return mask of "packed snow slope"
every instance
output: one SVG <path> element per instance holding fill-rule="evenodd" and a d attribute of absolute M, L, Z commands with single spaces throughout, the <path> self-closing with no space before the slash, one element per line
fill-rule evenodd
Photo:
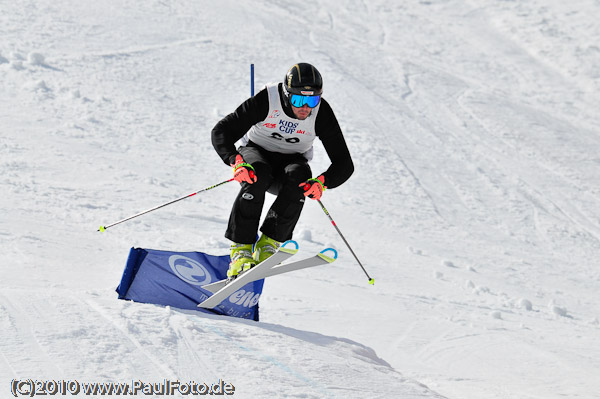
<path fill-rule="evenodd" d="M 9 397 L 11 380 L 23 378 L 109 382 L 180 380 L 212 383 L 222 379 L 235 386 L 235 398 L 362 398 L 539 399 L 600 397 L 600 74 L 600 2 L 593 0 L 470 1 L 444 0 L 398 2 L 388 1 L 150 1 L 0 0 L 0 396 Z M 308 202 L 294 236 L 307 256 L 329 245 L 339 249 L 340 259 L 332 265 L 267 279 L 261 301 L 261 322 L 251 322 L 117 300 L 115 292 L 130 247 L 227 254 L 229 243 L 223 236 L 236 188 L 232 183 L 99 233 L 98 227 L 230 178 L 231 173 L 212 149 L 209 132 L 217 121 L 237 107 L 250 93 L 249 64 L 256 64 L 256 85 L 281 80 L 289 67 L 299 61 L 314 63 L 325 78 L 325 96 L 335 109 L 357 167 L 348 183 L 324 193 L 323 202 L 376 282 L 372 286 L 317 204 Z M 313 170 L 316 176 L 328 166 L 327 155 L 317 141 Z"/>

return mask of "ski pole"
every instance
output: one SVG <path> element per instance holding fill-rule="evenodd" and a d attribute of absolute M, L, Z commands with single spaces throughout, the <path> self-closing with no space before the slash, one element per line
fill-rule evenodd
<path fill-rule="evenodd" d="M 250 64 L 250 78 L 251 92 L 251 96 L 254 96 L 254 64 Z"/>
<path fill-rule="evenodd" d="M 234 178 L 229 179 L 214 185 L 184 196 L 174 200 L 157 206 L 129 217 L 123 219 L 106 226 L 102 226 L 97 230 L 102 232 L 109 228 L 132 219 L 145 214 L 161 208 L 174 203 L 193 196 L 202 192 L 207 191 L 225 184 L 234 180 Z"/>
<path fill-rule="evenodd" d="M 369 283 L 370 285 L 374 285 L 374 279 L 370 277 L 366 270 L 360 261 L 348 242 L 325 207 L 319 198 L 317 201 L 322 208 L 324 212 L 328 217 L 342 239 L 351 252 L 354 257 L 368 278 L 369 279 Z"/>

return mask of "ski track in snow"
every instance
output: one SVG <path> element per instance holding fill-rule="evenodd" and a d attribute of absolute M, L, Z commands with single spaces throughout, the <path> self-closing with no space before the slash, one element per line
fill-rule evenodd
<path fill-rule="evenodd" d="M 213 382 L 221 378 L 231 382 L 240 380 L 240 373 L 245 376 L 237 387 L 240 397 L 276 397 L 291 386 L 296 389 L 289 392 L 289 397 L 357 397 L 368 393 L 378 397 L 385 397 L 390 385 L 397 385 L 409 398 L 420 398 L 427 389 L 421 385 L 405 380 L 369 348 L 351 341 L 269 324 L 231 320 L 164 308 L 157 310 L 155 306 L 108 301 L 93 293 L 88 293 L 88 299 L 83 300 L 69 293 L 56 293 L 38 301 L 26 300 L 28 292 L 7 289 L 7 296 L 2 298 L 4 316 L 2 354 L 14 377 L 25 375 L 48 379 L 59 379 L 66 375 L 73 379 L 84 381 L 92 376 L 94 380 L 114 381 L 117 375 L 120 382 L 129 380 L 160 381 L 165 378 L 193 381 L 201 377 L 204 381 Z M 27 309 L 14 305 L 12 301 L 28 303 Z M 269 375 L 274 381 L 265 381 L 260 375 Z M 371 383 L 386 389 L 368 388 Z M 18 355 L 33 353 L 32 359 Z M 86 325 L 71 322 L 85 319 Z M 230 350 L 224 351 L 222 346 L 231 346 Z M 86 317 L 81 313 L 92 313 Z"/>
<path fill-rule="evenodd" d="M 307 22 L 306 4 L 265 0 L 246 5 L 228 0 L 215 5 L 184 0 L 139 4 L 132 2 L 44 1 L 3 5 L 0 21 L 0 97 L 2 137 L 0 144 L 0 244 L 0 396 L 6 395 L 12 378 L 78 379 L 82 381 L 187 380 L 211 383 L 223 379 L 237 386 L 235 397 L 344 398 L 440 398 L 539 399 L 600 397 L 596 373 L 600 368 L 598 285 L 600 281 L 600 157 L 599 5 L 593 1 L 465 2 L 438 0 L 407 3 L 347 0 L 314 2 Z M 256 87 L 281 78 L 286 68 L 298 61 L 314 62 L 325 78 L 325 96 L 336 112 L 356 164 L 356 172 L 346 185 L 326 192 L 323 201 L 376 282 L 372 288 L 319 207 L 308 202 L 296 231 L 302 252 L 310 253 L 331 245 L 340 251 L 335 264 L 267 279 L 261 301 L 261 323 L 116 300 L 115 292 L 130 246 L 223 254 L 229 249 L 223 235 L 236 187 L 229 184 L 99 234 L 97 227 L 226 179 L 230 172 L 211 149 L 209 129 L 249 95 L 249 63 L 256 63 Z M 312 167 L 316 175 L 329 165 L 318 142 Z"/>

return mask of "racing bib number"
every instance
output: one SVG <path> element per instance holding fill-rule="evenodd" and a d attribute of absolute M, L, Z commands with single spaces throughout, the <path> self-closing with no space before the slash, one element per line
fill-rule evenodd
<path fill-rule="evenodd" d="M 270 137 L 277 140 L 284 140 L 288 143 L 299 143 L 300 141 L 300 139 L 296 137 L 292 137 L 286 138 L 282 135 L 276 132 L 272 132 L 271 136 Z"/>

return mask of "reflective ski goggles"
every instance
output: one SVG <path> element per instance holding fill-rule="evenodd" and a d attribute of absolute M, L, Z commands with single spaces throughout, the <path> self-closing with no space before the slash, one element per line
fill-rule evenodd
<path fill-rule="evenodd" d="M 295 94 L 293 94 L 290 99 L 291 103 L 294 107 L 299 107 L 297 108 L 304 106 L 305 104 L 309 106 L 307 107 L 313 108 L 317 106 L 319 104 L 320 100 L 320 95 L 307 96 Z"/>

